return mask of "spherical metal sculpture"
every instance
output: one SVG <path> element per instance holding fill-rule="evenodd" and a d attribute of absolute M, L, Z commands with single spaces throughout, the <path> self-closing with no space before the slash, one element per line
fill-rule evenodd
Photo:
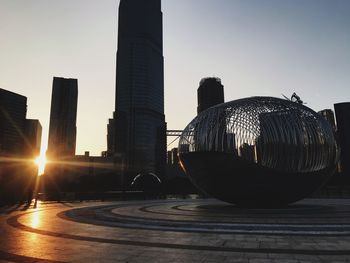
<path fill-rule="evenodd" d="M 334 172 L 337 159 L 337 148 L 332 128 L 322 116 L 301 104 L 285 100 L 269 97 L 253 97 L 233 101 L 212 107 L 198 115 L 186 128 L 183 132 L 179 143 L 179 155 L 182 166 L 195 185 L 204 192 L 219 199 L 242 206 L 253 207 L 269 207 L 282 206 L 296 201 L 305 198 L 325 183 Z"/>

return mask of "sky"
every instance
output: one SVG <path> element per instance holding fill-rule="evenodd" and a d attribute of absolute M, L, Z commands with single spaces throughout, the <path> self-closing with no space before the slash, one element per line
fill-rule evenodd
<path fill-rule="evenodd" d="M 197 90 L 201 78 L 214 76 L 222 79 L 226 101 L 253 96 L 269 96 L 280 97 L 284 94 L 290 96 L 295 91 L 308 106 L 317 111 L 327 108 L 333 109 L 333 103 L 350 101 L 350 0 L 162 0 L 164 26 L 165 96 L 165 111 L 168 129 L 183 129 L 196 116 Z M 114 110 L 118 12 L 119 0 L 0 0 L 0 87 L 28 97 L 27 118 L 39 119 L 43 127 L 43 146 L 47 144 L 52 85 L 52 77 L 78 78 L 79 87 L 77 122 L 77 155 L 89 150 L 92 155 L 100 155 L 106 148 L 107 123 Z"/>

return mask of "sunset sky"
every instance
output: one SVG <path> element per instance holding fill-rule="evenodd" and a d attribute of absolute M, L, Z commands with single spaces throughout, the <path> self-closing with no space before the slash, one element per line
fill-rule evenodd
<path fill-rule="evenodd" d="M 165 77 L 165 111 L 168 129 L 183 129 L 196 114 L 198 83 L 202 77 L 213 76 L 220 77 L 225 87 L 225 101 L 239 98 L 258 95 L 279 97 L 297 92 L 309 107 L 317 111 L 326 108 L 333 108 L 333 103 L 350 101 L 350 1 L 345 0 L 163 0 Z M 89 150 L 95 156 L 106 150 L 106 125 L 114 110 L 117 27 L 118 0 L 0 0 L 0 87 L 28 97 L 28 118 L 39 119 L 43 127 L 43 146 L 47 143 L 52 83 L 53 76 L 78 79 L 79 87 L 77 133 L 77 155 Z"/>

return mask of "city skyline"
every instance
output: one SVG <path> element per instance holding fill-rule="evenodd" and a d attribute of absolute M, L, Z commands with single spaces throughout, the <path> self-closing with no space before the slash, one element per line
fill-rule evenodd
<path fill-rule="evenodd" d="M 295 91 L 316 111 L 326 108 L 333 108 L 333 104 L 350 100 L 349 82 L 350 55 L 347 51 L 350 44 L 350 34 L 347 29 L 350 24 L 350 3 L 346 1 L 286 1 L 282 3 L 275 1 L 264 1 L 264 5 L 256 1 L 216 1 L 204 0 L 180 1 L 162 0 L 162 7 L 164 22 L 165 90 L 165 113 L 169 129 L 183 129 L 196 114 L 196 90 L 202 77 L 220 77 L 225 85 L 225 101 L 256 95 L 267 95 L 279 97 L 283 94 L 290 95 Z M 80 89 L 77 129 L 77 155 L 87 150 L 96 155 L 107 148 L 106 144 L 107 124 L 114 107 L 115 85 L 115 61 L 117 37 L 118 1 L 109 0 L 96 3 L 92 1 L 61 2 L 29 1 L 25 3 L 13 1 L 0 1 L 0 38 L 5 40 L 0 43 L 0 87 L 28 97 L 28 118 L 39 119 L 43 127 L 43 146 L 47 143 L 52 77 L 78 78 Z M 89 129 L 92 118 L 95 129 Z M 46 12 L 50 5 L 53 12 Z M 178 15 L 181 10 L 181 21 Z"/>

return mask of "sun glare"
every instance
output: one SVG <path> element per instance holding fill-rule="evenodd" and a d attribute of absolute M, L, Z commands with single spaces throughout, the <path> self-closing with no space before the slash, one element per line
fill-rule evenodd
<path fill-rule="evenodd" d="M 42 155 L 38 156 L 35 160 L 36 165 L 37 163 L 38 169 L 38 175 L 41 176 L 44 172 L 46 163 L 46 159 L 45 155 Z"/>
<path fill-rule="evenodd" d="M 34 228 L 38 228 L 36 227 L 40 226 L 41 221 L 40 218 L 40 212 L 36 211 L 38 212 L 33 213 L 31 217 L 31 226 Z"/>

